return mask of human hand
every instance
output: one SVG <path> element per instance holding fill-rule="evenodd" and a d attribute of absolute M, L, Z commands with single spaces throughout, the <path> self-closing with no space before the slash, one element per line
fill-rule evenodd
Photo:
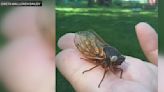
<path fill-rule="evenodd" d="M 73 40 L 75 35 L 72 33 L 68 33 L 59 39 L 58 45 L 62 50 L 56 57 L 56 63 L 57 67 L 59 70 L 73 86 L 77 92 L 157 92 L 157 66 L 147 62 L 143 62 L 142 60 L 132 57 L 128 56 L 126 56 L 125 64 L 124 62 L 121 66 L 124 70 L 122 79 L 119 78 L 119 72 L 118 74 L 114 74 L 109 71 L 106 75 L 105 79 L 102 83 L 100 88 L 97 87 L 103 75 L 104 71 L 104 69 L 100 67 L 98 67 L 84 74 L 82 72 L 94 66 L 94 65 L 82 59 L 79 59 L 83 57 L 76 48 Z M 136 30 L 138 38 L 140 42 L 144 52 L 148 59 L 152 62 L 156 62 L 155 64 L 157 64 L 156 58 L 157 58 L 157 52 L 155 52 L 155 54 L 149 54 L 157 50 L 157 38 L 156 34 L 152 28 L 148 25 L 144 23 L 141 23 L 136 26 Z M 150 46 L 154 45 L 153 46 L 153 47 Z M 150 38 L 153 37 L 155 38 Z M 147 43 L 144 42 L 146 41 Z"/>
<path fill-rule="evenodd" d="M 51 16 L 47 17 L 47 11 L 43 10 L 45 8 L 41 7 L 18 7 L 13 10 L 6 15 L 5 19 L 2 24 L 4 28 L 3 33 L 9 40 L 9 41 L 0 52 L 0 78 L 9 92 L 54 92 L 55 90 L 55 64 L 54 59 L 55 57 L 54 52 L 54 48 L 56 47 L 52 47 L 50 38 L 52 37 L 51 33 L 55 34 L 54 33 L 54 26 L 55 25 L 51 26 L 45 23 L 51 23 L 53 22 L 49 22 L 50 18 L 54 17 L 55 16 Z M 40 27 L 40 26 L 45 28 L 44 33 L 45 34 L 41 35 L 42 31 Z M 40 24 L 37 24 L 37 20 L 38 20 Z M 39 19 L 37 15 L 37 13 L 39 15 Z"/>

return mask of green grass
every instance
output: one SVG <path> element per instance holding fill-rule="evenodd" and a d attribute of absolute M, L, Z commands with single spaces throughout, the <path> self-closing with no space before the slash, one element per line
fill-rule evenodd
<path fill-rule="evenodd" d="M 6 88 L 4 86 L 2 82 L 0 80 L 0 92 L 8 92 Z"/>
<path fill-rule="evenodd" d="M 2 18 L 6 12 L 8 11 L 8 8 L 7 7 L 0 7 L 0 22 L 1 22 Z M 0 47 L 3 46 L 5 43 L 6 42 L 5 37 L 2 35 L 1 30 L 0 30 Z M 0 79 L 0 92 L 8 92 L 4 86 Z M 2 29 L 0 28 L 0 29 Z"/>
<path fill-rule="evenodd" d="M 1 29 L 1 24 L 3 17 L 5 14 L 10 8 L 4 7 L 0 7 L 0 47 L 5 44 L 6 40 L 5 38 L 2 34 Z M 1 92 L 1 91 L 0 90 L 0 92 Z"/>
<path fill-rule="evenodd" d="M 157 17 L 157 12 L 153 11 L 154 10 L 148 11 L 144 10 L 138 11 L 134 11 L 129 9 L 109 8 L 56 8 L 56 13 L 57 19 L 56 17 L 57 23 L 57 41 L 63 35 L 67 33 L 81 31 L 92 29 L 96 31 L 104 40 L 113 46 L 119 49 L 123 54 L 128 55 L 139 58 L 143 60 L 146 60 L 144 55 L 139 45 L 134 28 L 137 23 L 144 21 L 150 24 L 151 25 L 158 31 Z M 65 78 L 57 71 L 57 92 L 75 92 L 74 90 Z M 59 47 L 58 49 L 57 47 L 57 54 L 60 50 Z"/>

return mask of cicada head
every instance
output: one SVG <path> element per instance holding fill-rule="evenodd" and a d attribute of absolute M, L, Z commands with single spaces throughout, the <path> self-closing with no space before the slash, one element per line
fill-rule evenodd
<path fill-rule="evenodd" d="M 115 48 L 110 46 L 108 46 L 104 48 L 104 51 L 106 55 L 106 59 L 109 60 L 111 60 L 107 62 L 109 62 L 113 65 L 120 65 L 125 61 L 125 57 Z"/>
<path fill-rule="evenodd" d="M 116 65 L 120 65 L 125 61 L 125 57 L 122 55 L 120 56 L 119 56 L 117 60 L 115 62 Z"/>

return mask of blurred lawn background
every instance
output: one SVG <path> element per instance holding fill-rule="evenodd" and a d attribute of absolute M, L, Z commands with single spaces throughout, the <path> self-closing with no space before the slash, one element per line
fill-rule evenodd
<path fill-rule="evenodd" d="M 4 15 L 10 9 L 6 7 L 0 7 L 0 22 L 2 22 L 2 19 Z M 2 47 L 5 44 L 6 41 L 5 37 L 2 34 L 1 30 L 0 30 L 0 47 Z M 9 92 L 5 88 L 0 78 L 0 92 Z M 0 28 L 0 29 L 2 29 Z"/>
<path fill-rule="evenodd" d="M 126 0 L 127 1 L 132 1 L 130 2 L 125 2 L 125 0 L 120 0 L 118 1 L 120 2 L 113 2 L 119 0 L 114 0 L 109 4 L 98 4 L 93 1 L 98 1 L 96 0 L 60 0 L 62 1 L 57 0 L 56 5 L 56 26 L 57 32 L 56 30 L 57 41 L 62 36 L 67 33 L 70 33 L 80 31 L 84 31 L 89 29 L 93 29 L 95 31 L 107 42 L 121 51 L 123 54 L 128 55 L 145 60 L 147 60 L 146 59 L 139 45 L 135 31 L 135 25 L 140 22 L 144 22 L 143 21 L 148 23 L 158 31 L 158 25 L 157 20 L 158 16 L 157 5 L 149 5 L 151 4 L 147 2 L 139 2 L 141 1 L 146 1 L 144 0 L 132 0 Z M 75 91 L 69 83 L 61 74 L 57 69 L 57 92 L 75 92 Z M 59 54 L 60 50 L 57 46 L 57 54 L 58 52 Z M 87 2 L 92 1 L 91 5 Z M 107 0 L 105 1 L 109 1 L 111 0 Z"/>
<path fill-rule="evenodd" d="M 0 23 L 2 22 L 3 17 L 7 11 L 11 8 L 6 8 L 6 7 L 0 7 Z M 2 32 L 0 27 L 0 48 L 5 43 L 5 37 L 2 35 Z M 0 24 L 1 25 L 1 24 Z M 1 26 L 0 26 L 1 27 Z"/>

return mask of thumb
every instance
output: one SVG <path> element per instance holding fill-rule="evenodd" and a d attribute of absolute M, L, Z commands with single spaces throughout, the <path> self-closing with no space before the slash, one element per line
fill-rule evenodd
<path fill-rule="evenodd" d="M 144 53 L 150 62 L 152 62 L 152 63 L 157 65 L 158 53 L 158 38 L 157 34 L 153 28 L 148 24 L 143 22 L 140 23 L 135 26 L 135 27 L 138 39 L 142 49 Z"/>

